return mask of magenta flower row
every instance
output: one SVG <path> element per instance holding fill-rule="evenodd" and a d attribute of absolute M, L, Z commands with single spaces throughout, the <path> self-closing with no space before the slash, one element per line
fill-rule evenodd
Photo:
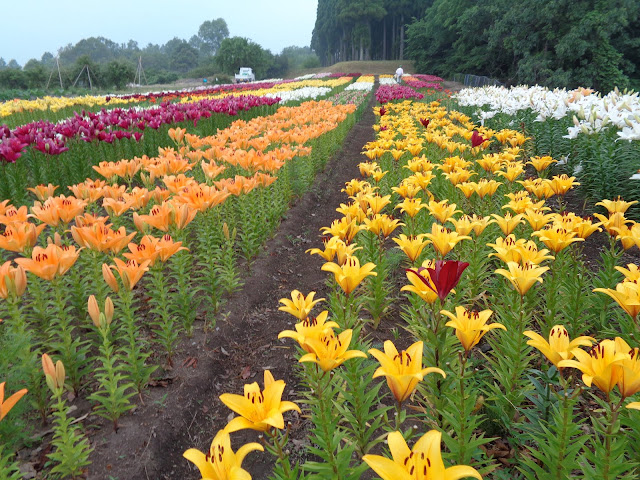
<path fill-rule="evenodd" d="M 156 107 L 145 109 L 115 109 L 108 111 L 104 109 L 96 113 L 82 112 L 60 123 L 54 123 L 43 120 L 30 123 L 11 130 L 5 125 L 0 126 L 0 162 L 15 162 L 29 146 L 49 155 L 57 155 L 69 149 L 67 145 L 69 140 L 78 139 L 86 142 L 99 141 L 110 143 L 117 139 L 132 138 L 139 141 L 145 128 L 157 129 L 164 125 L 190 121 L 197 125 L 198 121 L 217 113 L 235 116 L 238 112 L 261 106 L 277 104 L 281 98 L 249 96 L 228 97 L 221 99 L 204 99 L 197 102 L 177 104 L 163 103 Z"/>

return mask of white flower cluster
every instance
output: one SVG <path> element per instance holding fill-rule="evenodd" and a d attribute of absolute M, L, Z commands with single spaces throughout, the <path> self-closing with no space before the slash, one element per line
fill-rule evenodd
<path fill-rule="evenodd" d="M 589 94 L 588 90 L 580 89 L 569 91 L 562 89 L 551 90 L 538 86 L 519 86 L 510 88 L 490 86 L 464 89 L 454 96 L 460 105 L 482 107 L 487 105 L 489 109 L 476 112 L 482 123 L 498 113 L 514 115 L 523 110 L 530 109 L 538 114 L 536 121 L 545 121 L 548 117 L 558 120 L 571 115 L 575 126 L 569 128 L 566 138 L 575 138 L 580 134 L 591 134 L 600 132 L 604 128 L 616 128 L 620 140 L 640 140 L 640 100 L 637 93 L 621 93 L 616 89 L 603 97 L 599 94 Z"/>
<path fill-rule="evenodd" d="M 365 91 L 369 92 L 373 89 L 374 81 L 374 76 L 360 76 L 357 81 L 349 85 L 345 89 L 345 91 Z"/>
<path fill-rule="evenodd" d="M 382 75 L 379 79 L 379 84 L 382 85 L 393 85 L 397 83 L 393 77 L 382 77 Z"/>
<path fill-rule="evenodd" d="M 332 89 L 328 87 L 305 87 L 293 90 L 285 90 L 274 93 L 268 93 L 264 96 L 272 98 L 281 98 L 280 103 L 282 104 L 291 101 L 298 101 L 304 99 L 314 99 L 320 96 L 323 96 L 329 93 Z"/>
<path fill-rule="evenodd" d="M 305 80 L 306 80 L 314 78 L 317 75 L 313 73 L 310 74 L 304 75 L 303 76 L 295 77 L 294 80 L 300 80 L 298 81 Z"/>

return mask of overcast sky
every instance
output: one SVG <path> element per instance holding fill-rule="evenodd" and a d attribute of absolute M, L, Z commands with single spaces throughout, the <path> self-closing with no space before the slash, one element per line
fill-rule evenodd
<path fill-rule="evenodd" d="M 279 53 L 285 46 L 309 46 L 316 16 L 317 0 L 179 0 L 175 1 L 123 0 L 76 1 L 66 0 L 0 0 L 0 55 L 7 63 L 14 58 L 22 66 L 31 58 L 40 59 L 44 52 L 49 51 L 55 55 L 58 49 L 70 43 L 74 44 L 83 38 L 103 36 L 117 43 L 125 43 L 131 39 L 136 40 L 142 48 L 149 43 L 163 44 L 175 36 L 186 40 L 197 33 L 199 26 L 205 21 L 222 17 L 228 24 L 230 36 L 247 37 L 273 53 Z"/>

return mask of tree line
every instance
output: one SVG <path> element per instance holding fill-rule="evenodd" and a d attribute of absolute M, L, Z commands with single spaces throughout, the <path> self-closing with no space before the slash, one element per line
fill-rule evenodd
<path fill-rule="evenodd" d="M 324 65 L 350 60 L 399 60 L 406 58 L 414 60 L 417 71 L 449 77 L 456 73 L 468 73 L 493 77 L 507 84 L 538 84 L 554 87 L 592 87 L 604 92 L 611 90 L 614 86 L 640 88 L 640 2 L 634 0 L 460 0 L 319 0 L 316 21 L 311 44 Z"/>
<path fill-rule="evenodd" d="M 103 37 L 91 37 L 59 49 L 56 56 L 50 52 L 45 52 L 40 59 L 31 59 L 22 68 L 14 59 L 7 62 L 0 56 L 0 89 L 42 89 L 48 84 L 59 89 L 61 81 L 65 89 L 75 82 L 81 87 L 116 88 L 121 89 L 127 84 L 139 79 L 136 75 L 138 63 L 142 65 L 144 73 L 140 83 L 156 84 L 169 83 L 181 78 L 194 78 L 218 77 L 219 81 L 228 81 L 230 76 L 241 66 L 253 67 L 257 78 L 282 76 L 290 69 L 319 66 L 319 61 L 309 47 L 292 46 L 275 55 L 251 40 L 241 37 L 229 37 L 229 31 L 225 19 L 220 18 L 203 22 L 196 33 L 188 41 L 175 37 L 162 45 L 151 43 L 142 48 L 135 40 L 120 44 Z"/>

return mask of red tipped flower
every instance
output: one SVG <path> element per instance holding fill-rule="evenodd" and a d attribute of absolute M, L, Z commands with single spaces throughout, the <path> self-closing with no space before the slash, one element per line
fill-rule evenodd
<path fill-rule="evenodd" d="M 426 128 L 427 128 L 430 122 L 430 120 L 425 118 L 421 118 L 420 121 L 421 124 Z"/>
<path fill-rule="evenodd" d="M 487 141 L 487 139 L 482 137 L 478 132 L 474 130 L 471 139 L 472 148 L 474 148 L 479 146 L 486 141 Z"/>
<path fill-rule="evenodd" d="M 448 261 L 437 260 L 435 264 L 434 268 L 428 268 L 430 280 L 414 270 L 410 270 L 419 277 L 426 286 L 437 294 L 441 302 L 443 302 L 452 289 L 458 284 L 463 272 L 469 265 L 470 263 L 450 260 Z"/>

